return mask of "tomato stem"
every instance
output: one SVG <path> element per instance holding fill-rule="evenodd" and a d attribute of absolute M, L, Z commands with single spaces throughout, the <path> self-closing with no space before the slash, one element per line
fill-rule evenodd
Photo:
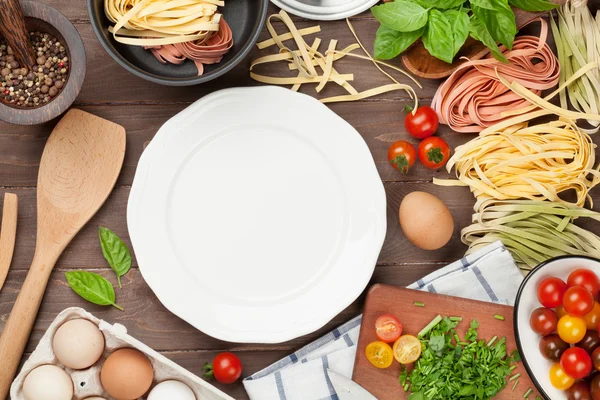
<path fill-rule="evenodd" d="M 202 368 L 201 370 L 203 373 L 204 378 L 210 380 L 214 378 L 214 372 L 212 363 L 206 362 Z"/>
<path fill-rule="evenodd" d="M 407 158 L 403 155 L 399 155 L 389 161 L 391 164 L 395 166 L 400 172 L 404 174 L 408 173 L 409 165 Z"/>
<path fill-rule="evenodd" d="M 443 155 L 440 147 L 434 147 L 436 148 L 431 148 L 427 153 L 428 160 L 437 164 L 438 164 L 444 160 L 444 155 Z"/>
<path fill-rule="evenodd" d="M 411 106 L 407 104 L 407 105 L 404 106 L 404 111 L 408 113 L 410 113 L 414 111 L 416 109 Z"/>

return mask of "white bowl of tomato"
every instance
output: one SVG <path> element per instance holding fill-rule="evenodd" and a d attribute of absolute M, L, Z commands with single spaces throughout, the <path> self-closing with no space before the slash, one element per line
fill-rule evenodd
<path fill-rule="evenodd" d="M 581 256 L 567 256 L 551 259 L 541 264 L 531 271 L 522 283 L 517 295 L 514 312 L 514 328 L 517 345 L 524 365 L 541 395 L 552 400 L 569 399 L 587 399 L 600 400 L 600 305 L 597 300 L 600 289 L 600 260 Z"/>

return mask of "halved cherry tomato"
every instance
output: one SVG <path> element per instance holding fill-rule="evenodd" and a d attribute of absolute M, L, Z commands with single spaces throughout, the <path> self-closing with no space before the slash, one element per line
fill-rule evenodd
<path fill-rule="evenodd" d="M 600 305 L 598 302 L 594 302 L 594 305 L 591 311 L 584 316 L 584 320 L 586 321 L 586 325 L 588 330 L 596 330 L 600 323 Z"/>
<path fill-rule="evenodd" d="M 390 314 L 384 314 L 377 318 L 375 324 L 376 330 L 376 334 L 379 340 L 388 343 L 392 343 L 396 341 L 400 336 L 402 332 L 402 325 L 398 319 L 394 316 Z"/>
<path fill-rule="evenodd" d="M 563 305 L 568 313 L 575 316 L 584 316 L 593 310 L 594 303 L 594 299 L 591 293 L 583 287 L 579 286 L 574 286 L 567 289 L 563 297 Z"/>
<path fill-rule="evenodd" d="M 573 347 L 566 350 L 561 357 L 560 361 L 560 365 L 567 375 L 574 379 L 582 379 L 589 375 L 592 369 L 592 360 L 589 354 L 584 349 L 576 347 Z"/>
<path fill-rule="evenodd" d="M 418 155 L 421 162 L 425 167 L 436 170 L 442 168 L 447 162 L 450 157 L 450 149 L 447 143 L 442 139 L 438 137 L 430 137 L 423 140 L 418 147 Z"/>
<path fill-rule="evenodd" d="M 550 380 L 552 385 L 556 388 L 560 390 L 566 390 L 570 388 L 574 384 L 575 380 L 566 374 L 566 373 L 561 367 L 560 363 L 554 363 L 550 369 L 549 374 Z"/>
<path fill-rule="evenodd" d="M 557 327 L 558 319 L 554 311 L 548 308 L 540 307 L 533 311 L 530 317 L 530 325 L 533 331 L 543 336 L 551 334 Z"/>
<path fill-rule="evenodd" d="M 422 346 L 420 340 L 416 337 L 412 335 L 403 335 L 394 343 L 393 348 L 394 358 L 401 364 L 408 364 L 413 363 L 421 356 Z"/>
<path fill-rule="evenodd" d="M 545 307 L 550 308 L 555 308 L 562 305 L 563 298 L 564 294 L 567 289 L 566 283 L 558 278 L 554 277 L 550 277 L 545 279 L 538 285 L 537 292 L 539 302 Z"/>
<path fill-rule="evenodd" d="M 404 174 L 408 173 L 409 169 L 413 167 L 417 157 L 415 149 L 413 145 L 405 141 L 396 141 L 389 147 L 388 152 L 388 160 L 392 166 Z"/>
<path fill-rule="evenodd" d="M 600 290 L 600 281 L 597 275 L 593 271 L 586 269 L 577 269 L 572 272 L 568 277 L 567 282 L 568 287 L 576 286 L 580 286 L 586 289 L 595 297 Z"/>
<path fill-rule="evenodd" d="M 428 106 L 422 106 L 418 108 L 414 114 L 412 113 L 413 109 L 407 106 L 405 110 L 409 112 L 405 118 L 404 122 L 407 132 L 412 136 L 418 139 L 423 139 L 433 135 L 437 131 L 439 124 L 438 116 L 434 109 Z"/>
<path fill-rule="evenodd" d="M 389 367 L 392 363 L 394 358 L 392 349 L 389 344 L 381 341 L 376 341 L 367 345 L 365 352 L 367 358 L 370 363 L 377 368 L 385 369 Z"/>
<path fill-rule="evenodd" d="M 584 319 L 576 316 L 568 315 L 564 316 L 558 321 L 557 330 L 559 337 L 564 341 L 570 344 L 574 344 L 582 340 L 586 333 L 586 325 Z"/>

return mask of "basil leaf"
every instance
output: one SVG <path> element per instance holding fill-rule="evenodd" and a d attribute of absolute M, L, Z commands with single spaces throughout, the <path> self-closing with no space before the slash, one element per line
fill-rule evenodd
<path fill-rule="evenodd" d="M 408 0 L 398 0 L 391 2 L 376 6 L 371 8 L 372 13 L 380 23 L 388 28 L 402 32 L 411 32 L 419 29 L 425 26 L 428 20 L 428 9 L 423 8 L 418 4 Z"/>
<path fill-rule="evenodd" d="M 446 10 L 444 13 L 451 25 L 451 31 L 453 38 L 454 47 L 454 51 L 452 57 L 456 55 L 465 42 L 469 34 L 469 28 L 470 20 L 467 11 L 462 9 L 460 10 Z"/>
<path fill-rule="evenodd" d="M 84 299 L 94 304 L 101 305 L 111 305 L 120 310 L 124 309 L 115 303 L 115 293 L 112 284 L 103 277 L 95 273 L 84 271 L 70 271 L 65 273 L 66 278 L 69 285 L 76 293 Z"/>
<path fill-rule="evenodd" d="M 424 28 L 411 32 L 401 32 L 390 29 L 383 25 L 381 25 L 377 31 L 374 46 L 374 57 L 381 60 L 388 60 L 394 58 L 404 51 L 420 37 L 424 31 Z"/>
<path fill-rule="evenodd" d="M 120 288 L 122 288 L 120 277 L 127 273 L 130 269 L 132 261 L 131 255 L 129 250 L 125 244 L 115 233 L 108 229 L 100 226 L 98 232 L 103 255 L 108 262 L 111 268 L 115 271 Z"/>
<path fill-rule="evenodd" d="M 514 7 L 527 11 L 531 12 L 535 12 L 548 11 L 560 7 L 560 5 L 544 0 L 509 0 L 509 4 Z"/>
<path fill-rule="evenodd" d="M 498 60 L 502 62 L 509 62 L 498 47 L 495 41 L 492 37 L 488 31 L 486 27 L 476 16 L 472 16 L 470 22 L 469 28 L 470 34 L 474 39 L 480 41 L 489 48 L 493 56 Z"/>
<path fill-rule="evenodd" d="M 466 0 L 442 0 L 444 1 L 436 0 L 413 0 L 418 4 L 425 8 L 434 8 L 444 10 L 458 7 L 464 4 Z"/>
<path fill-rule="evenodd" d="M 445 14 L 438 10 L 434 9 L 430 11 L 429 21 L 422 38 L 424 46 L 432 56 L 451 64 L 454 57 L 454 40 L 452 35 L 450 34 L 452 26 Z"/>
<path fill-rule="evenodd" d="M 469 4 L 474 5 L 478 7 L 487 9 L 494 10 L 497 8 L 494 4 L 494 0 L 471 0 Z"/>
<path fill-rule="evenodd" d="M 472 10 L 475 16 L 483 23 L 494 40 L 503 44 L 509 49 L 512 49 L 512 45 L 517 31 L 514 13 L 508 4 L 508 0 L 485 0 L 493 5 L 495 9 L 484 8 L 476 5 L 483 0 L 471 1 Z"/>

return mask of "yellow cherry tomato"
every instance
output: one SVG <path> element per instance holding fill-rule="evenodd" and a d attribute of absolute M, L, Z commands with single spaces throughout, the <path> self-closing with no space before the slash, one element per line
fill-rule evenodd
<path fill-rule="evenodd" d="M 555 310 L 558 319 L 559 319 L 568 314 L 564 307 L 564 306 L 560 305 L 562 306 L 558 306 Z"/>
<path fill-rule="evenodd" d="M 567 375 L 559 363 L 554 363 L 550 369 L 549 375 L 551 383 L 554 387 L 560 390 L 566 390 L 570 388 L 574 383 L 574 379 Z"/>
<path fill-rule="evenodd" d="M 413 363 L 420 357 L 422 349 L 421 343 L 419 339 L 412 335 L 404 335 L 397 339 L 393 346 L 393 350 L 394 358 L 401 364 L 408 364 Z"/>
<path fill-rule="evenodd" d="M 583 317 L 586 323 L 587 329 L 590 330 L 597 330 L 599 325 L 600 325 L 600 305 L 598 302 L 594 302 L 594 305 L 592 311 L 591 311 Z"/>
<path fill-rule="evenodd" d="M 388 368 L 392 364 L 393 360 L 393 354 L 392 349 L 389 344 L 381 341 L 376 341 L 371 343 L 366 346 L 366 356 L 369 362 L 375 367 L 383 369 Z"/>
<path fill-rule="evenodd" d="M 581 317 L 579 317 L 568 315 L 564 315 L 558 322 L 557 329 L 559 337 L 564 341 L 571 344 L 574 344 L 582 340 L 586 333 L 587 329 L 585 320 Z"/>

